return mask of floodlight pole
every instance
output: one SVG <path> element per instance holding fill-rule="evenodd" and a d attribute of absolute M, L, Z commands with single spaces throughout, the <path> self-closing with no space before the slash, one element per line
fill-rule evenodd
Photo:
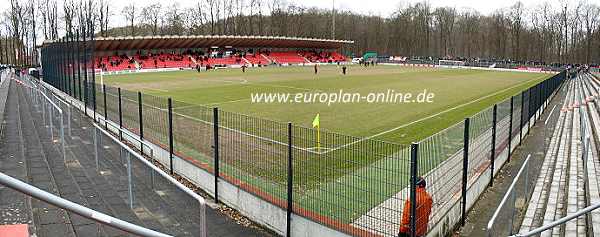
<path fill-rule="evenodd" d="M 335 0 L 332 0 L 333 4 L 332 2 L 332 39 L 335 39 L 335 31 L 336 19 L 335 4 Z"/>

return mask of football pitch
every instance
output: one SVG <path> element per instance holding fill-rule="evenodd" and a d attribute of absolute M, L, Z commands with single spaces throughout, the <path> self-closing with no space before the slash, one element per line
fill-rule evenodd
<path fill-rule="evenodd" d="M 378 65 L 374 67 L 349 66 L 347 75 L 342 75 L 340 66 L 323 66 L 319 68 L 319 74 L 315 74 L 312 67 L 278 67 L 250 68 L 244 73 L 239 69 L 223 69 L 205 72 L 198 72 L 190 70 L 133 74 L 107 75 L 103 77 L 105 84 L 133 91 L 138 91 L 156 96 L 171 97 L 176 101 L 209 107 L 217 107 L 222 110 L 282 122 L 291 122 L 297 125 L 310 127 L 316 114 L 320 114 L 320 125 L 322 130 L 360 137 L 405 144 L 418 141 L 450 126 L 547 78 L 549 74 L 521 72 L 508 72 L 477 70 L 407 67 Z M 348 93 L 356 93 L 364 96 L 370 94 L 382 94 L 392 90 L 396 93 L 417 95 L 425 90 L 434 95 L 430 103 L 405 102 L 371 103 L 365 101 L 345 103 L 279 103 L 253 102 L 250 95 L 263 93 L 290 94 L 337 93 L 341 90 Z M 175 107 L 173 111 L 184 108 Z"/>

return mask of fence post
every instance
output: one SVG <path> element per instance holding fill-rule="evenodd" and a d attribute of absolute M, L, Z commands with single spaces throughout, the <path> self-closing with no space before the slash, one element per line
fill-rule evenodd
<path fill-rule="evenodd" d="M 521 100 L 520 117 L 520 127 L 519 138 L 520 136 L 519 145 L 523 144 L 522 143 L 523 135 L 523 125 L 524 105 L 525 92 L 524 90 L 521 94 Z"/>
<path fill-rule="evenodd" d="M 122 125 L 122 101 L 121 92 L 121 88 L 118 88 L 118 103 L 119 121 L 119 139 L 122 140 L 123 140 L 122 131 L 123 126 Z"/>
<path fill-rule="evenodd" d="M 416 190 L 416 185 L 418 173 L 418 149 L 419 143 L 411 143 L 411 161 L 410 168 L 411 166 L 410 173 L 411 176 L 410 181 L 410 237 L 416 237 L 416 207 L 417 203 Z"/>
<path fill-rule="evenodd" d="M 507 161 L 510 162 L 511 155 L 512 149 L 512 137 L 513 119 L 514 101 L 514 96 L 511 96 L 510 101 L 510 114 L 509 125 L 509 129 L 508 149 L 508 154 Z"/>
<path fill-rule="evenodd" d="M 533 89 L 534 89 L 534 87 L 530 87 L 528 90 L 529 98 L 528 103 L 529 103 L 528 107 L 527 122 L 527 131 L 526 135 L 529 134 L 532 126 L 531 122 L 531 118 L 533 117 L 535 121 L 534 113 L 532 113 L 532 110 L 535 110 L 535 99 L 534 97 L 535 93 Z"/>
<path fill-rule="evenodd" d="M 96 87 L 95 78 L 92 84 L 93 95 L 92 100 L 93 98 L 93 119 L 95 123 L 97 121 L 96 114 L 97 107 L 96 100 L 97 93 L 96 92 Z M 94 71 L 93 73 L 95 73 Z"/>
<path fill-rule="evenodd" d="M 172 176 L 174 174 L 173 163 L 173 129 L 172 110 L 172 100 L 169 96 L 168 101 L 168 116 L 169 136 L 169 148 L 170 168 L 170 172 Z"/>
<path fill-rule="evenodd" d="M 51 141 L 55 140 L 54 139 L 53 134 L 53 121 L 54 109 L 50 103 L 48 102 L 47 102 L 49 113 L 50 130 L 51 137 Z"/>
<path fill-rule="evenodd" d="M 142 100 L 142 96 L 141 92 L 138 91 L 138 106 L 139 124 L 140 145 L 140 149 L 142 156 L 144 153 L 143 147 L 144 149 L 143 142 L 144 135 L 143 128 L 143 113 Z"/>
<path fill-rule="evenodd" d="M 132 168 L 131 157 L 130 153 L 122 148 L 121 148 L 125 153 L 126 151 L 127 165 L 128 183 L 129 202 L 130 208 L 133 209 L 133 201 L 134 203 L 133 191 Z"/>
<path fill-rule="evenodd" d="M 461 222 L 461 226 L 465 226 L 464 225 L 466 221 L 466 201 L 467 189 L 468 175 L 467 177 L 468 171 L 469 148 L 469 136 L 470 122 L 470 118 L 465 118 L 464 126 L 464 139 L 463 158 L 462 191 L 462 199 Z"/>
<path fill-rule="evenodd" d="M 81 46 L 81 39 L 79 34 L 79 30 L 76 31 L 77 37 L 76 35 L 77 39 L 76 45 L 77 49 L 77 83 L 79 100 L 82 101 L 83 101 L 82 95 L 81 80 L 81 64 L 80 66 L 81 60 L 81 54 L 80 50 Z"/>
<path fill-rule="evenodd" d="M 93 142 L 94 140 L 94 153 L 96 166 L 96 170 L 99 171 L 99 167 L 98 150 L 98 143 L 99 145 L 98 138 L 98 128 L 94 126 L 94 137 Z"/>
<path fill-rule="evenodd" d="M 106 85 L 104 84 L 102 85 L 103 89 L 103 96 L 104 108 L 103 106 L 104 118 L 105 128 L 107 128 L 107 119 L 108 121 L 107 112 L 107 106 L 106 89 Z"/>
<path fill-rule="evenodd" d="M 495 145 L 496 143 L 496 139 L 497 119 L 497 104 L 495 104 L 493 108 L 493 116 L 492 123 L 493 121 L 492 131 L 491 150 L 490 164 L 491 170 L 490 185 L 488 186 L 492 187 L 493 186 L 494 174 L 495 163 L 496 149 Z"/>
<path fill-rule="evenodd" d="M 215 202 L 217 203 L 219 202 L 218 195 L 218 190 L 219 168 L 219 131 L 218 126 L 219 128 L 218 108 L 213 108 L 213 125 L 214 147 L 214 175 L 215 179 L 214 183 L 215 197 Z"/>
<path fill-rule="evenodd" d="M 291 217 L 293 210 L 293 166 L 292 145 L 293 147 L 292 138 L 292 124 L 290 121 L 288 124 L 288 170 L 287 185 L 288 183 L 287 190 L 287 223 L 286 236 L 289 237 L 291 236 Z"/>

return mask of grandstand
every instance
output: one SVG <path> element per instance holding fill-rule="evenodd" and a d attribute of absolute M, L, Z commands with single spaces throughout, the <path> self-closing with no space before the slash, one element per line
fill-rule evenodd
<path fill-rule="evenodd" d="M 600 203 L 600 179 L 600 162 L 598 155 L 597 145 L 600 140 L 600 115 L 597 102 L 600 85 L 598 78 L 586 73 L 580 73 L 577 77 L 569 82 L 567 86 L 567 94 L 564 102 L 539 175 L 530 202 L 526 209 L 524 219 L 520 227 L 520 233 L 525 233 L 542 226 L 546 226 L 566 216 L 571 215 L 591 205 Z M 573 220 L 541 232 L 543 236 L 600 236 L 600 210 L 594 210 Z"/>
<path fill-rule="evenodd" d="M 301 65 L 317 63 L 337 63 L 347 61 L 346 57 L 338 52 L 342 47 L 354 43 L 350 41 L 282 37 L 258 36 L 163 36 L 161 37 L 138 37 L 96 38 L 94 45 L 95 55 L 94 62 L 95 68 L 108 72 L 131 70 L 212 67 L 239 67 L 244 65 L 251 67 L 273 65 Z M 53 42 L 45 42 L 46 45 Z"/>

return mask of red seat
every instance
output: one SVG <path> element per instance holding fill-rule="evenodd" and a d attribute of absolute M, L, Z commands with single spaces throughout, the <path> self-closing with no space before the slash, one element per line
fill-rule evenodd
<path fill-rule="evenodd" d="M 306 63 L 306 62 L 305 58 L 299 55 L 298 53 L 294 52 L 272 52 L 267 55 L 266 56 L 271 60 L 281 64 L 287 63 L 290 64 L 297 64 Z"/>

